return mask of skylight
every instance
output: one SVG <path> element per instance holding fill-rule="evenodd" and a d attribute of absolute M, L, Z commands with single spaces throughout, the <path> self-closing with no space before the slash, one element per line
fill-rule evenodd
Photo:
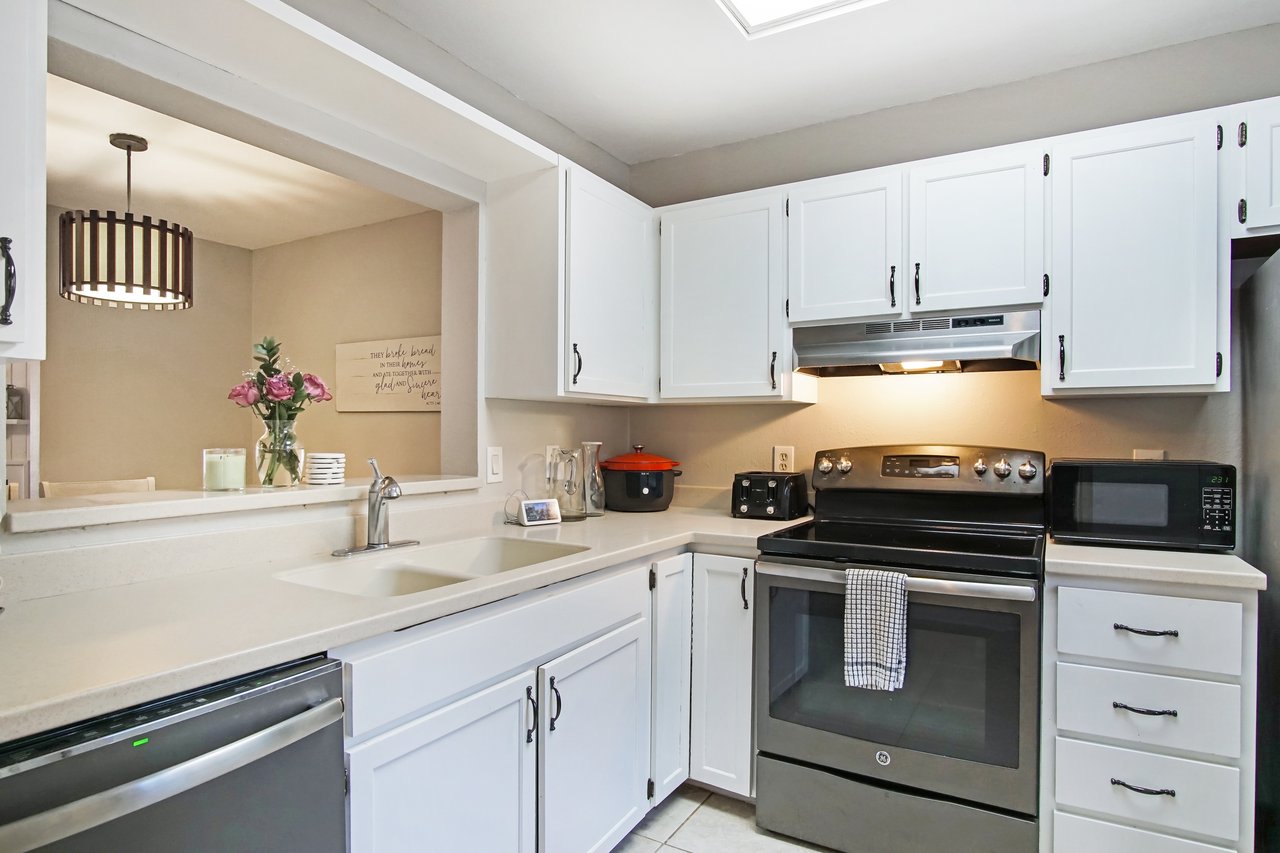
<path fill-rule="evenodd" d="M 799 0 L 716 0 L 720 5 L 749 38 L 759 37 L 882 3 L 887 0 Z"/>

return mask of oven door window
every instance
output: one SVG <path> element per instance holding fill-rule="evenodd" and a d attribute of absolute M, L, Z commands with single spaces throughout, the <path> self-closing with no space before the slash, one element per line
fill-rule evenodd
<path fill-rule="evenodd" d="M 907 666 L 903 689 L 891 692 L 845 687 L 843 679 L 843 595 L 777 586 L 769 591 L 769 714 L 778 720 L 889 746 L 999 766 L 1018 767 L 1021 618 L 1015 613 L 909 602 Z"/>

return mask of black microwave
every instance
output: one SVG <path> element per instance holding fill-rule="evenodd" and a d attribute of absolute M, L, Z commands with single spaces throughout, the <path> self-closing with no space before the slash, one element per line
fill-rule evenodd
<path fill-rule="evenodd" d="M 1058 542 L 1204 551 L 1232 550 L 1235 546 L 1237 469 L 1231 465 L 1201 461 L 1149 461 L 1053 459 L 1048 476 L 1048 511 L 1051 536 Z"/>

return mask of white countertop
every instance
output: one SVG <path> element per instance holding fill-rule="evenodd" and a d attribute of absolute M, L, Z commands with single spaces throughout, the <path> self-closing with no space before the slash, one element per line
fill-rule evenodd
<path fill-rule="evenodd" d="M 283 564 L 256 565 L 163 578 L 14 602 L 0 616 L 0 743 L 401 628 L 664 551 L 689 547 L 754 549 L 757 536 L 796 522 L 773 522 L 731 518 L 722 511 L 674 508 L 658 513 L 612 513 L 580 522 L 531 528 L 485 523 L 438 538 L 436 542 L 490 535 L 546 540 L 588 547 L 579 554 L 423 592 L 391 598 L 365 598 L 278 580 Z M 364 560 L 392 554 L 411 561 L 412 548 L 348 559 Z"/>
<path fill-rule="evenodd" d="M 1045 571 L 1047 577 L 1058 574 L 1118 580 L 1130 580 L 1214 586 L 1226 588 L 1262 590 L 1268 585 L 1265 574 L 1234 555 L 1166 550 L 1159 551 L 1117 547 L 1084 546 L 1050 543 L 1046 546 Z"/>

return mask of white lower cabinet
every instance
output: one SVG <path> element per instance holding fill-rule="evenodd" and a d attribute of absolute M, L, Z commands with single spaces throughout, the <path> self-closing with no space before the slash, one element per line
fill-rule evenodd
<path fill-rule="evenodd" d="M 344 662 L 349 790 L 349 840 L 352 853 L 396 851 L 492 851 L 504 853 L 606 853 L 637 824 L 649 808 L 652 638 L 649 564 L 611 569 L 331 651 Z"/>
<path fill-rule="evenodd" d="M 742 796 L 754 795 L 754 744 L 752 718 L 752 631 L 753 559 L 695 553 L 694 565 L 690 763 L 690 778 Z"/>
<path fill-rule="evenodd" d="M 1134 853 L 1253 853 L 1253 834 L 1257 636 L 1257 594 L 1251 589 L 1054 575 L 1052 558 L 1047 556 L 1044 625 L 1041 806 L 1041 853 L 1124 850 Z M 1170 555 L 1171 566 L 1196 556 L 1208 570 L 1216 560 L 1222 569 L 1234 556 Z"/>
<path fill-rule="evenodd" d="M 653 603 L 653 659 L 652 738 L 654 793 L 652 802 L 659 803 L 690 777 L 690 709 L 693 555 L 686 553 L 654 562 L 652 569 Z"/>
<path fill-rule="evenodd" d="M 536 672 L 529 670 L 348 749 L 350 850 L 357 851 L 402 851 L 412 853 L 426 849 L 528 852 L 535 851 L 536 802 L 535 797 L 537 747 L 532 709 Z"/>
<path fill-rule="evenodd" d="M 538 668 L 540 719 L 538 723 L 540 770 L 539 849 L 546 851 L 608 853 L 648 811 L 650 668 L 650 626 L 647 619 L 639 619 Z"/>

